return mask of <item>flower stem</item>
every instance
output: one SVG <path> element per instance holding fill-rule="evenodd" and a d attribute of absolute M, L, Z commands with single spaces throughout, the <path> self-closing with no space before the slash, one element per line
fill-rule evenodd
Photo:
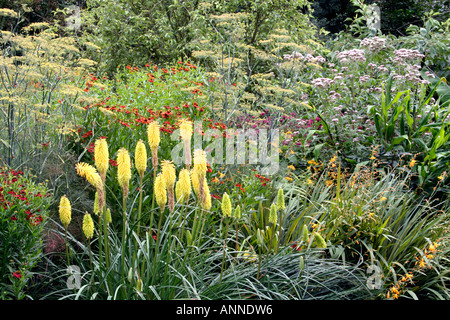
<path fill-rule="evenodd" d="M 123 212 L 123 224 L 122 243 L 122 248 L 121 267 L 121 278 L 125 284 L 126 280 L 124 277 L 124 267 L 125 260 L 124 262 L 125 253 L 125 249 L 126 229 L 126 201 L 127 199 L 125 194 L 123 194 L 122 204 Z M 124 285 L 124 289 L 125 291 L 125 287 Z"/>
<path fill-rule="evenodd" d="M 219 282 L 220 284 L 222 280 L 223 271 L 225 264 L 225 253 L 227 244 L 228 230 L 228 217 L 224 217 L 224 218 L 226 222 L 226 228 L 224 242 L 223 254 L 221 270 Z"/>

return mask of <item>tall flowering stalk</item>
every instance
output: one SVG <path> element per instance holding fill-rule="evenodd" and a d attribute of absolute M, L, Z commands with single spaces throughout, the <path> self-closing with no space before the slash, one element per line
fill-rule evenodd
<path fill-rule="evenodd" d="M 186 169 L 180 169 L 178 180 L 175 187 L 176 201 L 182 203 L 186 203 L 189 199 L 189 197 L 191 193 L 191 180 L 189 171 Z"/>
<path fill-rule="evenodd" d="M 208 183 L 207 182 L 206 178 L 205 177 L 203 187 L 204 185 L 204 202 L 201 203 L 201 207 L 205 210 L 208 211 L 211 209 L 212 205 L 212 200 Z"/>
<path fill-rule="evenodd" d="M 274 234 L 275 234 L 278 220 L 277 213 L 277 205 L 274 203 L 272 203 L 270 208 L 269 217 L 269 224 L 271 224 L 272 228 L 271 233 L 271 237 L 269 245 L 269 249 L 272 247 Z"/>
<path fill-rule="evenodd" d="M 206 176 L 207 168 L 207 164 L 206 153 L 204 150 L 200 149 L 196 149 L 194 152 L 194 175 L 195 173 L 197 180 L 198 178 L 198 195 L 200 203 L 205 203 L 204 183 Z"/>
<path fill-rule="evenodd" d="M 269 224 L 271 224 L 275 229 L 277 222 L 278 218 L 277 217 L 277 208 L 275 203 L 272 203 L 271 208 L 270 206 L 269 220 Z"/>
<path fill-rule="evenodd" d="M 123 194 L 123 198 L 127 198 L 129 191 L 129 182 L 131 178 L 131 159 L 128 150 L 124 148 L 120 148 L 118 152 L 117 157 L 117 176 L 119 184 L 122 189 Z"/>
<path fill-rule="evenodd" d="M 156 170 L 158 166 L 158 147 L 160 143 L 160 127 L 158 123 L 154 121 L 148 125 L 147 130 L 147 136 L 152 155 L 152 163 L 154 171 L 154 177 L 156 174 Z"/>
<path fill-rule="evenodd" d="M 284 196 L 284 192 L 282 188 L 281 187 L 278 191 L 277 196 L 277 210 L 280 211 L 284 210 L 286 208 L 285 203 Z"/>
<path fill-rule="evenodd" d="M 98 194 L 98 208 L 99 212 L 102 212 L 105 204 L 104 191 L 102 179 L 100 175 L 97 171 L 95 167 L 83 162 L 75 164 L 75 168 L 78 175 L 86 179 L 91 185 L 95 187 Z"/>
<path fill-rule="evenodd" d="M 162 178 L 164 183 L 166 187 L 168 198 L 168 203 L 169 211 L 172 212 L 174 211 L 175 202 L 174 187 L 175 182 L 176 178 L 176 172 L 175 167 L 172 161 L 167 160 L 163 160 L 161 163 Z"/>
<path fill-rule="evenodd" d="M 198 201 L 201 208 L 206 211 L 209 211 L 212 205 L 212 201 L 208 184 L 207 183 L 206 174 L 207 168 L 206 155 L 204 151 L 199 149 L 194 152 L 194 168 L 190 172 L 191 180 L 193 189 Z M 198 236 L 197 229 L 198 231 L 198 214 L 197 209 L 194 218 L 193 227 L 193 231 L 192 233 L 194 243 Z M 203 229 L 204 223 L 204 219 L 202 225 L 200 232 L 201 235 Z"/>
<path fill-rule="evenodd" d="M 232 212 L 232 208 L 231 201 L 228 194 L 226 193 L 224 193 L 222 198 L 221 209 L 224 218 L 226 217 L 230 217 Z"/>
<path fill-rule="evenodd" d="M 155 183 L 157 174 L 158 160 L 158 149 L 160 142 L 160 126 L 156 121 L 152 121 L 147 127 L 147 137 L 148 141 L 151 151 L 152 162 L 153 172 L 153 183 Z M 154 227 L 153 226 L 153 218 L 154 212 L 153 210 L 155 202 L 155 192 L 153 192 L 152 201 L 151 215 L 150 222 L 150 228 Z"/>
<path fill-rule="evenodd" d="M 156 271 L 156 262 L 159 243 L 161 236 L 161 228 L 163 217 L 165 206 L 167 202 L 167 184 L 161 172 L 156 177 L 154 181 L 154 197 L 157 203 L 160 208 L 160 214 L 158 224 L 157 235 L 155 249 L 155 258 L 154 262 L 153 275 Z M 152 220 L 151 223 L 152 225 Z"/>
<path fill-rule="evenodd" d="M 194 169 L 190 170 L 190 177 L 194 193 L 198 200 L 199 196 L 199 181 L 198 176 Z"/>
<path fill-rule="evenodd" d="M 102 179 L 103 184 L 105 184 L 106 174 L 107 171 L 109 166 L 109 156 L 108 145 L 106 139 L 102 138 L 95 140 L 94 155 L 95 161 L 95 165 Z"/>
<path fill-rule="evenodd" d="M 282 212 L 279 214 L 281 215 L 280 220 L 280 233 L 281 231 L 282 219 L 284 215 L 282 215 L 282 213 L 285 209 L 286 208 L 284 196 L 284 192 L 282 188 L 279 188 L 277 196 L 277 205 L 276 203 L 277 211 L 278 211 Z M 278 241 L 276 252 L 278 252 L 280 243 L 280 241 Z M 281 235 L 280 236 L 281 238 Z"/>
<path fill-rule="evenodd" d="M 223 213 L 223 218 L 225 221 L 226 225 L 224 241 L 223 255 L 222 264 L 219 282 L 221 282 L 223 271 L 225 264 L 225 249 L 227 245 L 228 231 L 228 218 L 231 217 L 232 211 L 232 206 L 231 201 L 228 194 L 225 192 L 222 197 L 221 207 L 222 215 Z"/>
<path fill-rule="evenodd" d="M 142 140 L 139 140 L 136 146 L 135 153 L 135 166 L 138 172 L 140 178 L 139 197 L 138 224 L 137 233 L 139 236 L 140 230 L 140 223 L 142 207 L 143 185 L 143 179 L 147 166 L 147 153 L 145 145 Z"/>
<path fill-rule="evenodd" d="M 106 199 L 106 190 L 105 188 L 106 174 L 109 167 L 109 155 L 108 146 L 107 142 L 105 138 L 100 138 L 95 141 L 94 154 L 95 161 L 95 165 L 100 175 L 102 182 L 103 187 L 102 188 L 103 198 Z M 106 212 L 105 210 L 106 206 L 103 206 L 103 209 L 98 213 L 99 227 L 103 222 L 103 235 L 101 232 L 101 228 L 99 228 L 99 233 L 100 237 L 99 242 L 103 238 L 104 242 L 107 265 L 109 266 L 109 257 L 108 230 L 105 216 Z M 96 196 L 98 197 L 98 192 L 96 192 Z"/>
<path fill-rule="evenodd" d="M 82 162 L 75 164 L 75 168 L 78 175 L 85 178 L 90 184 L 96 188 L 97 199 L 97 203 L 98 211 L 102 213 L 104 209 L 105 205 L 105 201 L 104 188 L 101 176 L 97 171 L 96 168 L 89 164 Z M 99 252 L 100 262 L 102 259 L 102 235 L 99 230 Z M 100 223 L 100 215 L 99 217 L 99 225 Z"/>
<path fill-rule="evenodd" d="M 86 212 L 83 218 L 83 220 L 82 229 L 85 236 L 88 241 L 89 255 L 89 259 L 91 268 L 92 270 L 92 263 L 91 244 L 91 240 L 93 236 L 94 232 L 94 224 L 92 218 L 90 214 Z"/>
<path fill-rule="evenodd" d="M 184 223 L 186 219 L 187 204 L 191 193 L 192 188 L 191 187 L 191 182 L 190 173 L 188 169 L 180 169 L 178 180 L 175 187 L 176 200 L 177 202 L 185 204 L 184 211 L 184 213 L 182 223 Z"/>
<path fill-rule="evenodd" d="M 68 250 L 67 237 L 67 233 L 68 225 L 70 224 L 71 220 L 71 205 L 69 199 L 65 196 L 67 195 L 63 195 L 60 199 L 59 208 L 59 214 L 61 222 L 63 225 L 65 229 L 65 242 L 67 261 L 68 265 L 70 265 L 69 260 Z"/>
<path fill-rule="evenodd" d="M 199 234 L 198 239 L 201 239 L 202 236 L 205 223 L 206 220 L 204 216 L 206 212 L 210 210 L 212 206 L 212 198 L 210 192 L 210 190 L 206 179 L 205 177 L 203 186 L 204 192 L 204 201 L 200 205 L 202 209 L 203 209 L 201 213 L 202 219 L 202 223 Z"/>
<path fill-rule="evenodd" d="M 66 196 L 67 195 L 63 195 L 60 199 L 59 208 L 59 213 L 61 222 L 63 225 L 66 230 L 71 221 L 71 206 L 70 202 Z"/>
<path fill-rule="evenodd" d="M 238 243 L 239 225 L 239 221 L 242 217 L 240 206 L 241 205 L 237 205 L 233 212 L 233 216 L 235 220 L 236 234 L 236 251 L 240 250 L 239 249 Z"/>
<path fill-rule="evenodd" d="M 163 179 L 161 173 L 156 176 L 156 178 L 154 182 L 154 192 L 155 198 L 157 203 L 160 208 L 160 211 L 163 212 L 164 210 L 165 205 L 167 202 L 167 195 L 166 184 L 165 184 Z"/>
<path fill-rule="evenodd" d="M 191 151 L 191 139 L 193 132 L 193 126 L 191 121 L 190 120 L 182 119 L 180 122 L 179 126 L 180 130 L 180 135 L 183 141 L 184 145 L 184 150 L 185 164 L 187 169 L 189 170 L 192 162 Z"/>
<path fill-rule="evenodd" d="M 117 157 L 117 176 L 119 184 L 122 189 L 123 196 L 122 199 L 123 221 L 122 247 L 123 251 L 125 250 L 126 226 L 126 206 L 127 198 L 129 191 L 129 182 L 131 178 L 131 161 L 129 153 L 125 148 L 121 148 L 118 152 Z M 122 252 L 121 271 L 121 275 L 124 279 L 124 258 L 125 254 Z"/>

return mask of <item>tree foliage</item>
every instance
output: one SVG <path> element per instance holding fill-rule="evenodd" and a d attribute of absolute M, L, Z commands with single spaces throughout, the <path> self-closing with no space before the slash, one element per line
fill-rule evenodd
<path fill-rule="evenodd" d="M 192 50 L 199 49 L 198 40 L 204 38 L 209 33 L 210 15 L 220 15 L 226 13 L 241 13 L 246 14 L 248 18 L 243 22 L 244 32 L 241 41 L 247 44 L 254 44 L 276 26 L 283 25 L 297 32 L 308 23 L 307 16 L 301 12 L 309 7 L 309 2 L 305 0 L 287 1 L 266 1 L 254 0 L 250 1 L 236 0 L 226 2 L 213 0 L 200 1 L 196 0 L 181 1 L 177 0 L 162 1 L 150 0 L 138 1 L 129 0 L 111 1 L 87 0 L 87 10 L 83 11 L 83 24 L 80 30 L 83 36 L 102 48 L 102 53 L 98 57 L 102 68 L 110 73 L 122 66 L 129 65 L 142 65 L 150 61 L 157 63 L 164 61 L 173 61 L 179 58 L 191 58 Z"/>

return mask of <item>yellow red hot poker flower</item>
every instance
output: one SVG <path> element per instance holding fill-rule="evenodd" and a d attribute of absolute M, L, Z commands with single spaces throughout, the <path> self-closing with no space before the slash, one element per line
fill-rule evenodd
<path fill-rule="evenodd" d="M 201 204 L 205 202 L 204 186 L 207 169 L 207 164 L 206 153 L 204 150 L 200 149 L 196 149 L 194 152 L 194 173 L 197 177 L 198 181 L 198 196 Z"/>
<path fill-rule="evenodd" d="M 270 208 L 269 219 L 269 223 L 270 223 L 275 226 L 277 223 L 277 207 L 275 203 L 272 203 Z"/>
<path fill-rule="evenodd" d="M 277 210 L 281 210 L 280 211 L 285 209 L 285 203 L 284 196 L 284 192 L 282 188 L 281 187 L 278 191 L 277 198 Z"/>
<path fill-rule="evenodd" d="M 188 200 L 191 193 L 191 180 L 189 172 L 187 169 L 182 169 L 179 174 L 179 177 L 175 187 L 176 199 L 178 201 L 182 203 L 184 203 Z"/>
<path fill-rule="evenodd" d="M 60 219 L 62 223 L 66 230 L 71 220 L 71 206 L 70 202 L 67 197 L 64 194 L 60 199 L 59 207 L 59 211 Z"/>
<path fill-rule="evenodd" d="M 154 183 L 154 192 L 156 201 L 161 211 L 164 211 L 164 208 L 167 201 L 167 197 L 166 184 L 163 180 L 161 173 L 159 173 L 156 177 Z"/>
<path fill-rule="evenodd" d="M 94 154 L 95 162 L 95 164 L 97 169 L 100 174 L 103 183 L 105 183 L 106 173 L 108 169 L 109 165 L 109 158 L 108 145 L 106 139 L 102 138 L 95 140 Z"/>
<path fill-rule="evenodd" d="M 158 152 L 157 154 L 158 147 L 160 143 L 160 127 L 158 123 L 154 121 L 148 125 L 147 130 L 147 136 L 149 145 L 151 149 L 152 157 L 152 164 L 155 171 L 158 165 Z"/>
<path fill-rule="evenodd" d="M 129 153 L 125 148 L 121 148 L 118 152 L 117 157 L 118 176 L 118 180 L 119 184 L 123 191 L 124 197 L 128 196 L 129 188 L 129 182 L 131 178 L 131 161 Z"/>
<path fill-rule="evenodd" d="M 78 175 L 86 179 L 91 185 L 95 187 L 98 194 L 98 211 L 101 212 L 103 211 L 104 201 L 104 195 L 102 178 L 97 171 L 95 167 L 83 162 L 75 164 L 75 168 Z"/>
<path fill-rule="evenodd" d="M 211 209 L 212 205 L 212 200 L 209 187 L 207 181 L 205 177 L 203 185 L 204 191 L 204 199 L 201 205 L 203 209 L 208 211 Z"/>
<path fill-rule="evenodd" d="M 142 178 L 147 167 L 147 153 L 145 145 L 142 140 L 139 140 L 136 146 L 135 153 L 135 166 L 140 176 L 142 180 Z"/>
<path fill-rule="evenodd" d="M 83 162 L 82 162 L 75 164 L 75 167 L 77 174 L 84 178 L 93 186 L 97 188 L 98 188 L 102 186 L 102 181 L 100 176 L 95 167 Z"/>
<path fill-rule="evenodd" d="M 161 164 L 162 178 L 164 183 L 165 183 L 168 196 L 168 202 L 169 210 L 172 212 L 174 209 L 175 202 L 174 197 L 174 186 L 176 178 L 176 172 L 175 167 L 172 161 L 167 160 L 163 160 Z"/>
<path fill-rule="evenodd" d="M 88 213 L 86 213 L 83 218 L 83 220 L 82 229 L 84 234 L 87 239 L 91 239 L 93 237 L 94 231 L 94 224 L 91 215 Z"/>
<path fill-rule="evenodd" d="M 232 208 L 231 201 L 228 194 L 225 192 L 223 195 L 222 199 L 221 208 L 222 213 L 224 217 L 230 217 L 232 212 Z"/>

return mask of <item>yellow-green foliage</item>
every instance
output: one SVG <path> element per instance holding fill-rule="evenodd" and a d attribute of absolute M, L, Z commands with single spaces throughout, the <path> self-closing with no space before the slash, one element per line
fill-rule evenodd
<path fill-rule="evenodd" d="M 37 155 L 36 148 L 40 148 L 51 140 L 50 135 L 57 133 L 66 134 L 73 131 L 74 119 L 67 116 L 75 114 L 71 110 L 78 106 L 85 93 L 84 88 L 86 80 L 82 77 L 88 74 L 89 67 L 94 66 L 95 62 L 82 58 L 74 38 L 68 37 L 62 37 L 55 33 L 53 27 L 46 23 L 33 23 L 23 29 L 21 34 L 7 31 L 1 31 L 0 44 L 0 122 L 3 129 L 0 135 L 0 158 L 11 164 L 21 165 L 25 155 Z M 0 10 L 4 13 L 5 9 Z"/>

